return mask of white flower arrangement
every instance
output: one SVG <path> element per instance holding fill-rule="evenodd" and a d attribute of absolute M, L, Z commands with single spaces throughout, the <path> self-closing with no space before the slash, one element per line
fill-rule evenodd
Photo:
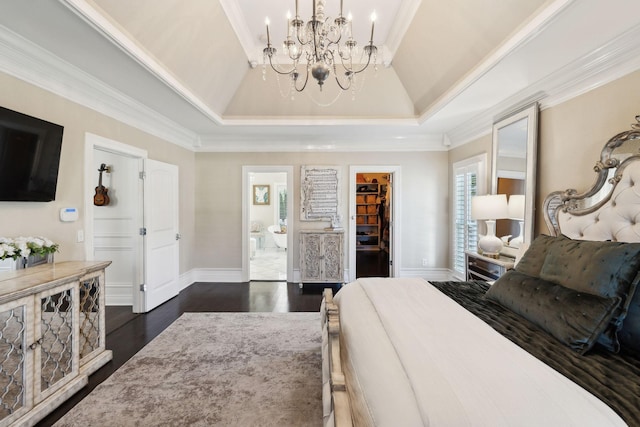
<path fill-rule="evenodd" d="M 15 260 L 21 257 L 25 258 L 33 254 L 43 256 L 57 252 L 59 245 L 45 237 L 26 237 L 8 238 L 0 237 L 0 260 L 9 259 Z"/>

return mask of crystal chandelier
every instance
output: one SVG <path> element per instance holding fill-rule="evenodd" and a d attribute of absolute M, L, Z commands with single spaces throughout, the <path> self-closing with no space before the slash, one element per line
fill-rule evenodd
<path fill-rule="evenodd" d="M 371 36 L 368 44 L 363 47 L 361 56 L 357 47 L 357 42 L 353 39 L 351 13 L 346 19 L 343 15 L 343 1 L 340 0 L 340 9 L 339 16 L 333 20 L 325 15 L 325 0 L 313 0 L 313 10 L 311 19 L 306 23 L 300 19 L 298 12 L 298 0 L 295 0 L 295 16 L 292 20 L 289 12 L 287 16 L 287 36 L 283 44 L 284 53 L 294 64 L 288 69 L 283 69 L 275 57 L 277 50 L 271 44 L 269 28 L 270 23 L 267 17 L 265 21 L 267 32 L 267 47 L 263 49 L 263 72 L 267 72 L 265 66 L 267 62 L 276 73 L 290 76 L 291 84 L 297 92 L 302 92 L 306 87 L 310 74 L 316 79 L 321 91 L 325 82 L 332 72 L 340 89 L 345 91 L 350 89 L 354 81 L 356 75 L 364 71 L 372 62 L 376 65 L 377 57 L 377 48 L 373 43 L 373 39 L 376 17 L 374 12 L 371 16 Z M 303 71 L 299 71 L 298 65 L 302 65 Z"/>

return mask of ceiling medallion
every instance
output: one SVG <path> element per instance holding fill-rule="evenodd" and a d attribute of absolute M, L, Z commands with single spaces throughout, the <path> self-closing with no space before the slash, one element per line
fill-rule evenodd
<path fill-rule="evenodd" d="M 301 93 L 307 85 L 310 74 L 317 81 L 321 92 L 325 82 L 332 73 L 340 89 L 344 91 L 354 88 L 354 81 L 357 75 L 365 70 L 372 62 L 376 68 L 377 48 L 373 43 L 373 39 L 376 15 L 374 11 L 371 16 L 371 37 L 360 53 L 352 34 L 352 18 L 350 12 L 346 19 L 343 15 L 343 1 L 341 0 L 339 16 L 333 20 L 324 14 L 326 0 L 313 0 L 313 11 L 311 19 L 306 23 L 300 19 L 298 12 L 298 0 L 295 0 L 295 17 L 291 20 L 291 14 L 287 12 L 287 36 L 283 44 L 284 53 L 292 62 L 292 66 L 288 69 L 277 63 L 276 50 L 271 43 L 269 28 L 270 23 L 267 17 L 265 21 L 267 32 L 267 47 L 263 49 L 263 79 L 266 79 L 266 66 L 267 62 L 276 73 L 289 76 L 292 88 Z"/>

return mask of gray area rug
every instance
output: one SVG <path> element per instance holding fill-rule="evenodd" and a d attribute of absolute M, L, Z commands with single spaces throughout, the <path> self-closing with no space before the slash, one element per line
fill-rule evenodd
<path fill-rule="evenodd" d="M 321 330 L 319 313 L 185 313 L 113 374 L 54 425 L 63 426 L 322 426 Z"/>

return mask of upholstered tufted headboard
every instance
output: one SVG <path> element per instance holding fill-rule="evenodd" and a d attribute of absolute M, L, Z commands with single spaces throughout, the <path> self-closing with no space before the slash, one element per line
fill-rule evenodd
<path fill-rule="evenodd" d="M 635 117 L 638 123 L 632 124 L 632 130 L 617 134 L 608 141 L 602 151 L 600 159 L 594 167 L 597 177 L 596 182 L 592 188 L 582 194 L 573 189 L 551 193 L 544 201 L 545 220 L 552 236 L 561 234 L 574 239 L 601 241 L 640 242 L 640 115 Z"/>
<path fill-rule="evenodd" d="M 551 234 L 556 236 L 561 234 L 572 239 L 598 241 L 640 242 L 640 115 L 635 117 L 638 123 L 631 125 L 632 130 L 623 132 L 611 138 L 602 150 L 601 158 L 594 167 L 597 177 L 596 182 L 590 190 L 580 193 L 573 189 L 551 193 L 544 201 L 545 220 Z M 640 287 L 637 287 L 635 293 L 630 300 L 626 317 L 622 328 L 618 334 L 622 345 L 626 348 L 640 355 Z M 640 272 L 634 282 L 640 281 Z"/>

